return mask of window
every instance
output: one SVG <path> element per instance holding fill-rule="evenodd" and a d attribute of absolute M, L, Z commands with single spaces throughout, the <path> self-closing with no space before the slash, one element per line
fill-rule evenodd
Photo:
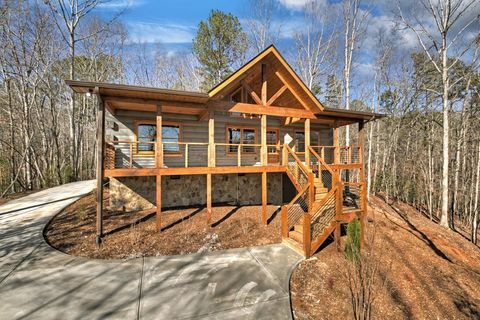
<path fill-rule="evenodd" d="M 279 130 L 277 129 L 267 129 L 266 133 L 266 137 L 268 148 L 267 146 L 268 153 L 278 153 L 278 151 L 277 147 L 272 146 L 275 145 L 279 144 Z"/>
<path fill-rule="evenodd" d="M 295 151 L 300 153 L 305 152 L 305 135 L 304 131 L 295 131 Z M 310 131 L 310 145 L 315 146 L 319 145 L 320 134 L 319 131 Z"/>
<path fill-rule="evenodd" d="M 180 125 L 176 124 L 162 124 L 162 142 L 166 142 L 168 143 L 164 145 L 163 149 L 165 154 L 172 153 L 179 153 L 180 151 L 180 145 L 177 143 L 182 141 L 180 141 L 181 134 L 181 130 Z"/>
<path fill-rule="evenodd" d="M 154 152 L 155 148 L 154 143 L 150 143 L 156 141 L 156 125 L 148 123 L 137 123 L 137 142 L 151 142 L 149 143 L 138 143 L 137 148 L 138 153 L 150 153 Z"/>
<path fill-rule="evenodd" d="M 155 150 L 155 144 L 157 136 L 157 129 L 155 121 L 143 120 L 145 121 L 136 121 L 136 138 L 138 142 L 137 153 L 142 154 L 152 154 Z M 162 125 L 162 142 L 166 142 L 168 144 L 164 144 L 163 149 L 165 154 L 176 154 L 180 153 L 180 145 L 175 143 L 181 142 L 182 132 L 181 124 L 165 122 Z"/>
<path fill-rule="evenodd" d="M 227 140 L 229 144 L 256 144 L 256 132 L 255 128 L 231 127 L 227 127 Z M 243 146 L 241 152 L 246 153 L 255 154 L 255 147 Z M 236 146 L 228 146 L 227 151 L 229 153 L 237 153 L 238 147 Z"/>
<path fill-rule="evenodd" d="M 303 131 L 296 131 L 295 134 L 295 151 L 298 152 L 305 152 L 305 135 Z"/>

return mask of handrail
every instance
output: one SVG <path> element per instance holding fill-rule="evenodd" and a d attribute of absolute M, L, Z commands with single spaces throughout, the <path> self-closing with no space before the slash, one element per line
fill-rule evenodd
<path fill-rule="evenodd" d="M 287 209 L 287 210 L 291 208 L 296 201 L 307 191 L 310 186 L 311 185 L 307 185 L 303 188 L 302 188 L 300 192 L 286 205 L 283 206 Z"/>
<path fill-rule="evenodd" d="M 315 209 L 317 210 L 310 210 L 309 213 L 310 216 L 314 218 L 315 214 L 310 213 L 313 212 L 317 213 L 320 208 L 328 201 L 330 196 L 332 195 L 337 191 L 341 190 L 339 184 L 338 184 L 334 186 L 320 202 L 315 203 Z"/>
<path fill-rule="evenodd" d="M 310 146 L 309 147 L 309 151 L 316 157 L 319 162 L 321 162 L 322 166 L 324 166 L 327 170 L 328 171 L 333 175 L 333 169 L 325 162 L 323 158 L 319 156 L 317 152 Z"/>
<path fill-rule="evenodd" d="M 304 165 L 303 163 L 297 156 L 290 147 L 286 144 L 285 145 L 286 149 L 288 150 L 293 157 L 296 162 L 297 162 L 299 166 L 306 175 L 308 175 L 309 171 Z"/>

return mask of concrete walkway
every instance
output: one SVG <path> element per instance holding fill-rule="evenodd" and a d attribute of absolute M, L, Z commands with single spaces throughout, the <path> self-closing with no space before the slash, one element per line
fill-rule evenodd
<path fill-rule="evenodd" d="M 93 180 L 64 185 L 39 192 L 0 206 L 0 319 L 227 319 L 291 319 L 288 284 L 291 271 L 302 257 L 281 244 L 182 256 L 142 258 L 127 260 L 94 260 L 69 256 L 52 249 L 43 239 L 43 228 L 53 215 L 95 186 Z"/>

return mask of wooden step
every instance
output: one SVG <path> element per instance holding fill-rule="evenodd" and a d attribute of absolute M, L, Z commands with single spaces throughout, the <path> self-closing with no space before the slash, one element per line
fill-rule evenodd
<path fill-rule="evenodd" d="M 315 194 L 315 201 L 320 201 L 324 199 L 326 195 L 327 194 L 322 193 L 320 194 Z"/>
<path fill-rule="evenodd" d="M 288 247 L 304 257 L 305 257 L 305 254 L 303 250 L 303 246 L 297 242 L 289 238 L 283 238 L 282 241 L 282 243 Z"/>
<path fill-rule="evenodd" d="M 289 232 L 289 238 L 290 238 L 301 244 L 302 242 L 303 244 L 303 234 L 296 230 L 294 230 Z"/>
<path fill-rule="evenodd" d="M 294 231 L 297 231 L 303 235 L 303 224 L 298 224 L 294 226 Z M 303 241 L 303 238 L 302 239 Z"/>
<path fill-rule="evenodd" d="M 315 187 L 315 193 L 326 193 L 324 194 L 328 193 L 328 189 L 324 187 Z"/>

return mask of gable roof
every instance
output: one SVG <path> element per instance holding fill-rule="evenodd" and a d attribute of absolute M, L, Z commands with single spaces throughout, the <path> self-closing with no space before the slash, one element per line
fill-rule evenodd
<path fill-rule="evenodd" d="M 271 45 L 256 56 L 220 83 L 211 89 L 208 94 L 212 99 L 221 94 L 225 89 L 230 87 L 234 84 L 240 82 L 247 73 L 261 62 L 265 60 L 269 55 L 273 55 L 274 58 L 285 71 L 287 76 L 293 81 L 292 85 L 297 87 L 301 91 L 302 95 L 309 100 L 305 104 L 307 108 L 314 112 L 324 111 L 324 107 L 322 104 L 299 77 L 288 63 L 279 52 L 274 45 Z M 291 92 L 295 95 L 297 93 Z M 300 98 L 297 95 L 296 98 Z"/>

